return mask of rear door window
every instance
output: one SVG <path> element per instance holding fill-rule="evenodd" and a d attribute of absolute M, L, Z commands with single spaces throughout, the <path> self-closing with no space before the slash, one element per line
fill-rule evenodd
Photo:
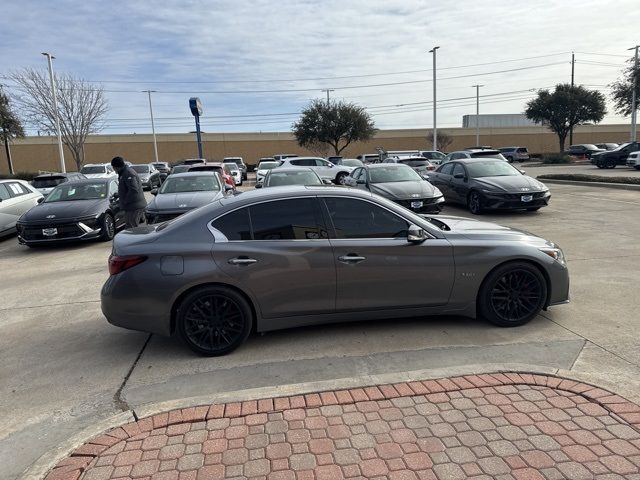
<path fill-rule="evenodd" d="M 455 164 L 453 163 L 446 163 L 438 170 L 438 174 L 439 173 L 447 175 L 451 175 Z"/>
<path fill-rule="evenodd" d="M 460 163 L 455 163 L 454 166 L 452 175 L 462 174 L 465 175 L 465 170 L 462 164 Z"/>
<path fill-rule="evenodd" d="M 252 240 L 251 234 L 248 208 L 243 208 L 229 213 L 213 221 L 212 226 L 224 234 L 229 241 L 242 240 Z"/>

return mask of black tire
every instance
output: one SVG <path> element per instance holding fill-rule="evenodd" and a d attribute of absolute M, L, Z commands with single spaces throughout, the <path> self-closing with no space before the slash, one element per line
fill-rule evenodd
<path fill-rule="evenodd" d="M 547 293 L 547 283 L 539 269 L 529 263 L 521 262 L 510 262 L 497 268 L 486 277 L 480 289 L 477 302 L 479 316 L 492 324 L 503 327 L 519 326 L 527 323 L 537 315 L 545 305 Z"/>
<path fill-rule="evenodd" d="M 200 288 L 190 293 L 183 299 L 178 308 L 176 317 L 178 334 L 191 350 L 201 355 L 208 356 L 217 356 L 226 355 L 240 346 L 250 334 L 253 322 L 252 311 L 247 301 L 237 292 L 227 287 L 210 286 Z"/>
<path fill-rule="evenodd" d="M 533 212 L 538 211 L 541 207 L 539 206 L 537 207 L 532 207 L 525 209 L 528 211 Z"/>
<path fill-rule="evenodd" d="M 506 157 L 509 163 L 513 163 L 514 160 L 513 157 L 509 157 L 511 156 L 507 157 Z"/>
<path fill-rule="evenodd" d="M 602 169 L 606 168 L 605 167 L 605 166 L 599 163 L 596 164 L 597 168 Z"/>
<path fill-rule="evenodd" d="M 338 185 L 344 185 L 345 180 L 348 176 L 349 175 L 345 172 L 342 172 L 338 173 L 335 179 L 335 184 Z"/>
<path fill-rule="evenodd" d="M 112 215 L 108 213 L 106 213 L 103 218 L 102 225 L 101 224 L 102 231 L 100 237 L 101 241 L 111 241 L 115 235 L 116 231 L 115 221 Z"/>
<path fill-rule="evenodd" d="M 612 169 L 616 168 L 616 162 L 614 159 L 610 159 L 606 161 L 605 166 L 608 169 Z"/>
<path fill-rule="evenodd" d="M 471 191 L 468 196 L 467 201 L 467 206 L 470 212 L 475 215 L 479 215 L 483 213 L 481 197 L 479 193 L 475 191 Z"/>

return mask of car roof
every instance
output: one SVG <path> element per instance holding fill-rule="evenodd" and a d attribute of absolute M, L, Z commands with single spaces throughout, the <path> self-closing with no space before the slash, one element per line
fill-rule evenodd
<path fill-rule="evenodd" d="M 202 168 L 203 166 L 210 167 L 218 167 L 222 168 L 224 163 L 220 162 L 203 162 L 205 163 L 201 163 L 190 165 L 186 165 L 192 168 Z"/>
<path fill-rule="evenodd" d="M 315 159 L 326 160 L 325 158 L 312 156 L 295 156 L 297 157 L 293 157 L 282 159 L 282 161 L 289 161 L 311 159 Z"/>
<path fill-rule="evenodd" d="M 111 164 L 107 163 L 94 163 L 92 164 L 84 164 L 83 167 L 89 167 L 102 166 L 106 167 L 106 166 Z"/>
<path fill-rule="evenodd" d="M 505 161 L 499 158 L 489 157 L 474 157 L 470 158 L 467 158 L 455 159 L 448 162 L 444 165 L 457 162 L 465 164 L 468 164 L 477 163 L 481 161 L 493 161 L 502 163 L 506 163 Z"/>
<path fill-rule="evenodd" d="M 298 172 L 302 171 L 311 172 L 315 174 L 314 170 L 308 167 L 287 166 L 283 166 L 276 169 L 272 169 L 268 172 L 270 173 L 291 172 Z"/>
<path fill-rule="evenodd" d="M 116 180 L 112 178 L 85 178 L 83 179 L 79 179 L 64 183 L 63 186 L 70 186 L 88 184 L 105 183 L 110 183 Z"/>
<path fill-rule="evenodd" d="M 38 175 L 33 177 L 35 179 L 40 179 L 56 177 L 67 177 L 71 175 L 75 176 L 78 175 L 83 175 L 78 172 L 66 172 L 64 173 L 47 173 Z"/>
<path fill-rule="evenodd" d="M 223 161 L 226 160 L 242 160 L 242 157 L 224 157 Z"/>
<path fill-rule="evenodd" d="M 381 168 L 411 168 L 404 164 L 400 163 L 378 163 L 374 164 L 364 164 L 362 168 L 372 169 Z"/>
<path fill-rule="evenodd" d="M 248 191 L 238 195 L 226 197 L 220 200 L 223 206 L 241 206 L 248 203 L 253 203 L 256 201 L 274 199 L 284 199 L 296 196 L 302 196 L 329 195 L 334 194 L 342 196 L 358 197 L 363 198 L 371 198 L 373 194 L 367 191 L 336 186 L 323 185 L 309 186 L 302 186 L 294 185 L 292 186 L 281 186 L 276 189 L 267 188 Z"/>
<path fill-rule="evenodd" d="M 205 175 L 206 176 L 217 176 L 217 173 L 213 171 L 185 171 L 187 172 L 183 172 L 172 174 L 171 177 L 174 178 L 191 177 L 197 177 Z"/>

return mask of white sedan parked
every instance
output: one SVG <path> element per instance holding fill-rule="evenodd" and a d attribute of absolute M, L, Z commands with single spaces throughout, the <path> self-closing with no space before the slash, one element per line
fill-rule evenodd
<path fill-rule="evenodd" d="M 356 167 L 351 167 L 344 165 L 336 165 L 322 158 L 312 157 L 295 157 L 293 158 L 286 158 L 280 162 L 280 167 L 307 167 L 315 171 L 321 179 L 329 180 L 336 184 L 343 185 L 346 179 Z"/>
<path fill-rule="evenodd" d="M 11 179 L 9 180 L 0 180 L 0 237 L 9 234 L 16 232 L 16 222 L 21 216 L 44 199 L 43 195 L 25 181 L 19 180 Z"/>

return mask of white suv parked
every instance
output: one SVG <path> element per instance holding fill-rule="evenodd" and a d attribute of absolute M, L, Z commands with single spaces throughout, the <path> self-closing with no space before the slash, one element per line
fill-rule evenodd
<path fill-rule="evenodd" d="M 109 164 L 85 164 L 80 171 L 86 178 L 113 178 L 117 177 L 117 173 L 114 171 L 113 167 Z"/>
<path fill-rule="evenodd" d="M 336 165 L 323 158 L 313 157 L 296 157 L 294 158 L 287 158 L 280 161 L 280 166 L 285 167 L 308 167 L 315 171 L 321 179 L 326 179 L 337 184 L 341 185 L 345 184 L 345 180 L 356 167 L 350 167 L 343 165 Z"/>
<path fill-rule="evenodd" d="M 626 161 L 626 165 L 629 167 L 635 168 L 636 170 L 640 170 L 640 151 L 636 151 L 629 154 Z"/>

